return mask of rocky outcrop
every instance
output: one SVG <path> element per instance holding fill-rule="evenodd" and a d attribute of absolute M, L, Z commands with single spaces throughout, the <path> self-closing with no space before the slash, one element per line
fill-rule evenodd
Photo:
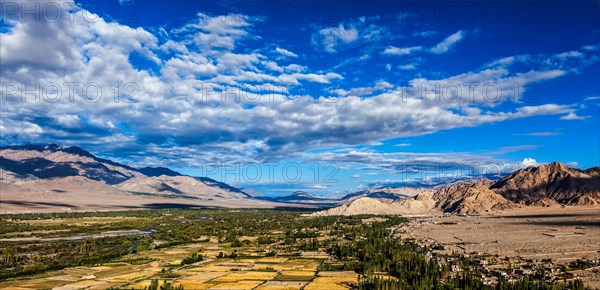
<path fill-rule="evenodd" d="M 517 205 L 490 189 L 492 181 L 477 181 L 477 182 L 457 184 L 440 189 L 435 192 L 432 197 L 436 202 L 436 208 L 446 212 L 462 214 L 475 214 L 492 213 L 498 211 L 510 209 L 517 207 Z"/>
<path fill-rule="evenodd" d="M 425 191 L 413 197 L 399 199 L 395 201 L 390 201 L 366 197 L 361 197 L 348 202 L 346 204 L 323 211 L 318 212 L 311 214 L 314 216 L 347 215 L 372 214 L 375 215 L 386 215 L 390 214 L 395 215 L 421 215 L 431 213 L 435 206 L 435 202 L 432 198 L 432 192 Z"/>
<path fill-rule="evenodd" d="M 537 205 L 549 203 L 556 203 L 569 205 L 579 203 L 582 199 L 593 200 L 598 200 L 600 197 L 600 178 L 598 167 L 592 168 L 585 171 L 568 167 L 562 163 L 554 162 L 553 163 L 540 165 L 539 167 L 530 167 L 516 171 L 501 179 L 494 183 L 490 188 L 512 202 L 527 205 Z"/>
<path fill-rule="evenodd" d="M 432 209 L 450 213 L 465 214 L 489 214 L 525 206 L 582 205 L 600 205 L 600 168 L 596 167 L 585 170 L 574 169 L 557 162 L 518 170 L 497 181 L 482 180 L 453 183 L 439 188 L 432 193 L 424 192 L 413 198 L 402 198 L 390 203 L 383 202 L 372 198 L 362 197 L 348 204 L 319 213 L 317 215 L 386 214 L 414 214 L 431 212 Z"/>

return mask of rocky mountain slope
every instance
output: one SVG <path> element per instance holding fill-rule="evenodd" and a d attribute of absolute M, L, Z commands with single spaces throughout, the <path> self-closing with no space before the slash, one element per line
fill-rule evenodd
<path fill-rule="evenodd" d="M 600 201 L 600 184 L 599 167 L 591 168 L 585 171 L 568 167 L 565 165 L 554 161 L 553 163 L 541 165 L 538 167 L 530 167 L 516 171 L 501 179 L 494 183 L 490 188 L 512 202 L 527 205 L 543 205 L 556 203 L 569 205 L 576 204 L 588 204 L 589 202 Z"/>
<path fill-rule="evenodd" d="M 84 150 L 78 147 L 60 146 L 53 144 L 48 145 L 31 145 L 0 147 L 0 168 L 23 176 L 32 176 L 43 179 L 47 178 L 73 176 L 83 176 L 92 180 L 101 181 L 108 184 L 115 184 L 134 177 L 142 177 L 145 175 L 134 168 L 105 159 L 99 158 Z"/>
<path fill-rule="evenodd" d="M 263 206 L 275 206 L 274 203 L 256 200 L 241 190 L 209 178 L 186 176 L 167 168 L 149 167 L 138 169 L 106 159 L 100 158 L 80 148 L 50 144 L 0 147 L 0 184 L 2 209 L 11 208 L 17 211 L 41 206 L 51 211 L 55 208 L 86 208 L 92 210 L 108 208 L 142 208 L 159 201 L 167 207 L 185 201 L 188 207 L 199 203 L 206 205 L 223 203 L 228 206 L 239 207 L 256 205 Z M 200 202 L 202 200 L 216 201 L 211 203 Z"/>
<path fill-rule="evenodd" d="M 600 203 L 600 168 L 596 167 L 585 170 L 571 168 L 561 163 L 554 162 L 549 164 L 543 164 L 537 167 L 533 166 L 518 170 L 497 181 L 480 181 L 455 185 L 439 189 L 432 198 L 437 201 L 437 207 L 447 212 L 466 214 L 478 214 L 511 209 L 523 206 L 581 205 L 596 205 Z"/>
<path fill-rule="evenodd" d="M 431 198 L 432 192 L 425 191 L 415 196 L 407 198 L 402 198 L 395 201 L 392 201 L 384 199 L 378 199 L 364 196 L 350 201 L 337 207 L 322 211 L 313 213 L 312 216 L 346 215 L 371 214 L 377 215 L 388 214 L 415 215 L 427 214 L 434 210 L 435 205 L 435 201 Z"/>
<path fill-rule="evenodd" d="M 137 170 L 146 176 L 153 177 L 164 175 L 171 176 L 181 176 L 182 174 L 178 172 L 165 167 L 142 167 L 144 168 L 140 168 Z"/>
<path fill-rule="evenodd" d="M 115 187 L 124 191 L 136 193 L 183 195 L 205 199 L 217 198 L 234 199 L 250 198 L 250 196 L 241 191 L 226 187 L 221 183 L 200 178 L 182 175 L 176 176 L 161 175 L 154 177 L 138 177 L 129 179 L 115 185 Z"/>
<path fill-rule="evenodd" d="M 446 212 L 464 214 L 478 214 L 511 209 L 518 207 L 513 203 L 489 188 L 494 183 L 490 181 L 477 181 L 475 182 L 467 182 L 453 185 L 439 189 L 433 194 L 432 198 L 436 203 L 436 208 Z"/>
<path fill-rule="evenodd" d="M 481 180 L 457 183 L 453 183 L 446 186 L 437 188 L 434 193 L 423 193 L 411 198 L 400 198 L 392 203 L 376 202 L 372 199 L 359 198 L 352 202 L 326 211 L 316 213 L 316 215 L 342 215 L 367 213 L 408 214 L 429 213 L 435 211 L 463 214 L 484 214 L 513 209 L 525 206 L 580 205 L 600 205 L 600 167 L 596 167 L 585 170 L 574 169 L 557 162 L 518 170 L 497 181 Z"/>
<path fill-rule="evenodd" d="M 157 202 L 148 199 L 156 198 L 168 206 L 174 201 L 180 202 L 182 197 L 190 204 L 206 201 L 203 205 L 223 203 L 232 206 L 270 206 L 281 205 L 340 206 L 318 214 L 358 214 L 362 213 L 425 214 L 432 212 L 446 212 L 464 214 L 485 214 L 527 206 L 582 205 L 600 205 L 600 166 L 584 170 L 572 168 L 557 162 L 518 170 L 496 181 L 478 180 L 451 183 L 434 189 L 395 187 L 376 188 L 349 194 L 339 199 L 329 199 L 298 191 L 288 196 L 274 197 L 254 197 L 239 189 L 206 177 L 195 177 L 183 175 L 168 168 L 157 167 L 135 168 L 106 159 L 100 158 L 80 148 L 50 144 L 0 147 L 0 188 L 2 195 L 0 201 L 5 209 L 9 203 L 16 207 L 27 207 L 33 204 L 66 207 L 74 204 L 96 208 L 100 205 L 113 206 L 143 207 Z"/>

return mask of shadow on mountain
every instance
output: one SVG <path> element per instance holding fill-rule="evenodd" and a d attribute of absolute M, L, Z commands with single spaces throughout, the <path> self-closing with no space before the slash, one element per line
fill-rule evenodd
<path fill-rule="evenodd" d="M 2 200 L 2 203 L 17 205 L 29 207 L 46 207 L 50 206 L 59 207 L 63 207 L 76 208 L 78 207 L 70 204 L 63 203 L 49 202 L 34 202 L 24 201 L 6 200 Z"/>
<path fill-rule="evenodd" d="M 584 220 L 583 221 L 573 220 L 563 221 L 565 220 L 554 220 L 550 221 L 538 221 L 520 222 L 516 224 L 524 224 L 544 226 L 549 226 L 570 227 L 600 227 L 600 221 Z"/>
<path fill-rule="evenodd" d="M 215 206 L 205 206 L 189 204 L 173 203 L 149 203 L 136 207 L 137 208 L 158 209 L 191 209 L 212 208 L 219 208 L 221 207 Z"/>
<path fill-rule="evenodd" d="M 505 219 L 523 219 L 540 218 L 542 219 L 547 218 L 568 217 L 581 217 L 586 216 L 585 214 L 581 214 L 563 213 L 557 213 L 555 214 L 539 214 L 525 215 L 505 216 L 496 217 L 494 218 Z"/>
<path fill-rule="evenodd" d="M 19 160 L 12 160 L 0 156 L 0 168 L 25 176 L 30 175 L 43 179 L 59 177 L 80 176 L 84 176 L 90 179 L 98 181 L 103 181 L 109 184 L 116 184 L 130 178 L 118 171 L 110 169 L 101 163 L 88 163 L 79 161 L 69 162 L 56 162 L 43 158 L 38 157 Z M 79 173 L 81 168 L 85 169 L 83 174 Z"/>
<path fill-rule="evenodd" d="M 320 207 L 316 207 L 296 206 L 275 206 L 272 210 L 279 211 L 286 211 L 301 212 L 310 213 L 322 210 L 332 208 L 330 207 L 324 207 L 326 208 Z"/>
<path fill-rule="evenodd" d="M 600 227 L 600 221 L 592 221 L 589 220 L 585 221 L 551 221 L 533 222 L 538 225 L 549 226 L 571 227 Z"/>
<path fill-rule="evenodd" d="M 510 219 L 519 220 L 514 224 L 523 224 L 545 226 L 572 227 L 576 227 L 580 226 L 585 227 L 600 227 L 600 220 L 594 219 L 595 215 L 590 213 L 560 213 L 543 214 L 520 215 L 514 216 L 510 216 L 494 217 L 500 219 Z"/>
<path fill-rule="evenodd" d="M 551 182 L 539 182 L 528 186 L 522 185 L 516 188 L 508 185 L 509 176 L 496 182 L 490 186 L 490 189 L 495 190 L 505 198 L 514 202 L 529 205 L 542 205 L 537 203 L 544 203 L 544 199 L 548 199 L 553 200 L 560 204 L 575 204 L 586 205 L 585 196 L 592 198 L 598 198 L 600 190 L 600 177 L 596 176 L 589 178 L 579 177 L 568 174 L 559 178 L 554 177 Z M 588 172 L 592 172 L 596 168 L 591 168 L 586 171 L 569 168 L 573 172 L 581 174 Z"/>
<path fill-rule="evenodd" d="M 206 177 L 194 177 L 195 179 L 200 181 L 210 186 L 217 187 L 221 189 L 230 191 L 240 193 L 248 197 L 252 198 L 252 196 L 241 190 L 235 187 L 229 185 L 225 183 L 217 181 L 213 179 Z"/>

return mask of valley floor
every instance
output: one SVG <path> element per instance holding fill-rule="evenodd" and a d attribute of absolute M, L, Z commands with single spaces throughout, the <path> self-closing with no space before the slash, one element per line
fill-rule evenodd
<path fill-rule="evenodd" d="M 473 253 L 503 257 L 510 257 L 499 264 L 525 265 L 529 262 L 540 263 L 545 260 L 554 265 L 567 265 L 578 260 L 600 261 L 600 208 L 596 206 L 585 207 L 581 206 L 571 207 L 557 207 L 530 207 L 513 210 L 495 215 L 479 216 L 443 216 L 414 218 L 396 231 L 399 238 L 413 238 L 425 245 L 441 244 L 446 252 Z M 574 272 L 593 288 L 600 288 L 600 267 L 592 267 L 582 271 Z"/>
<path fill-rule="evenodd" d="M 182 286 L 186 289 L 328 289 L 350 289 L 360 283 L 359 274 L 351 270 L 370 272 L 370 277 L 389 277 L 390 273 L 400 273 L 398 277 L 405 277 L 403 268 L 388 269 L 389 261 L 368 260 L 381 255 L 395 259 L 399 257 L 419 263 L 437 262 L 414 277 L 420 277 L 433 270 L 447 283 L 462 289 L 461 271 L 468 268 L 472 276 L 484 283 L 478 287 L 529 278 L 546 283 L 569 283 L 581 278 L 587 287 L 600 288 L 600 209 L 593 207 L 526 208 L 495 216 L 445 216 L 413 217 L 408 220 L 397 216 L 352 216 L 306 217 L 306 211 L 248 210 L 161 210 L 91 213 L 7 215 L 0 216 L 0 289 L 30 290 L 35 289 L 142 289 L 156 283 Z M 405 273 L 415 273 L 416 268 Z"/>
<path fill-rule="evenodd" d="M 290 207 L 287 204 L 248 198 L 229 199 L 225 198 L 213 198 L 207 199 L 138 194 L 122 192 L 102 192 L 82 188 L 75 191 L 62 191 L 58 189 L 42 190 L 36 192 L 9 190 L 12 185 L 0 182 L 0 214 L 56 213 L 73 212 L 112 211 L 122 211 L 136 209 L 158 209 L 171 208 L 190 209 L 203 207 L 218 208 L 265 208 Z M 313 207 L 309 205 L 296 205 L 296 207 Z"/>

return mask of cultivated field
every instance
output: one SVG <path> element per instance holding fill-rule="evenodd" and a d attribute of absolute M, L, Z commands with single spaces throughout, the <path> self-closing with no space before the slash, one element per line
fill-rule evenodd
<path fill-rule="evenodd" d="M 507 283 L 551 283 L 555 289 L 562 289 L 563 282 L 570 289 L 583 289 L 575 283 L 585 282 L 586 286 L 599 287 L 600 210 L 593 208 L 580 208 L 536 209 L 495 216 L 462 216 L 403 218 L 396 216 L 348 216 L 308 217 L 305 211 L 249 210 L 162 210 L 88 213 L 17 215 L 0 216 L 0 289 L 155 289 L 159 287 L 193 289 L 349 289 L 358 285 L 379 285 L 377 289 L 404 289 L 411 285 L 449 285 L 448 289 L 479 288 Z M 463 279 L 467 274 L 473 279 Z"/>
<path fill-rule="evenodd" d="M 141 211 L 119 213 L 83 214 L 76 216 L 72 214 L 29 216 L 4 216 L 2 221 L 5 226 L 0 234 L 0 248 L 3 254 L 3 271 L 8 277 L 0 280 L 0 289 L 104 289 L 108 288 L 127 289 L 145 289 L 156 279 L 161 286 L 166 282 L 175 287 L 182 286 L 187 289 L 346 289 L 357 282 L 357 274 L 353 272 L 320 271 L 319 267 L 331 256 L 325 252 L 325 245 L 334 238 L 324 235 L 319 237 L 320 243 L 303 250 L 305 241 L 311 241 L 311 237 L 304 238 L 302 233 L 290 240 L 290 232 L 284 229 L 295 227 L 285 225 L 285 215 L 291 224 L 293 219 L 304 219 L 294 213 L 272 213 L 254 221 L 244 218 L 252 212 L 207 210 L 205 216 L 198 211 L 175 210 L 171 211 Z M 82 259 L 79 266 L 69 266 L 61 270 L 43 269 L 33 260 L 49 258 L 57 251 L 71 251 L 76 247 L 72 259 Z M 123 249 L 115 246 L 115 242 L 126 245 L 124 255 L 109 259 L 101 258 L 95 254 L 103 246 L 114 253 Z M 256 227 L 255 231 L 246 231 L 234 222 L 218 220 L 223 213 L 225 219 L 236 217 L 248 227 Z M 85 262 L 86 251 L 99 262 Z M 203 257 L 196 260 L 181 262 L 195 254 Z M 38 251 L 38 247 L 54 247 L 46 252 Z M 233 235 L 232 230 L 244 232 L 248 235 Z M 274 218 L 283 222 L 281 226 L 273 222 Z M 45 266 L 54 262 L 51 258 L 44 262 Z M 70 260 L 68 256 L 62 265 L 69 265 Z M 182 212 L 191 216 L 176 215 Z M 12 272 L 14 277 L 7 275 Z"/>

